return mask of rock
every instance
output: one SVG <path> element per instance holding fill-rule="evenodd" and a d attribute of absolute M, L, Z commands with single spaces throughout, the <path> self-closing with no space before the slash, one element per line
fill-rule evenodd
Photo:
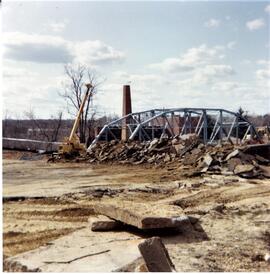
<path fill-rule="evenodd" d="M 148 269 L 145 263 L 141 263 L 143 264 L 140 264 L 136 267 L 134 272 L 148 272 Z"/>
<path fill-rule="evenodd" d="M 183 160 L 183 164 L 186 165 L 194 165 L 197 161 L 197 157 L 192 154 L 186 154 L 184 159 Z"/>
<path fill-rule="evenodd" d="M 198 149 L 202 150 L 205 146 L 203 143 L 201 143 L 198 145 Z"/>
<path fill-rule="evenodd" d="M 172 145 L 176 145 L 179 144 L 179 139 L 178 138 L 174 138 L 171 143 Z"/>
<path fill-rule="evenodd" d="M 234 170 L 234 173 L 237 174 L 247 173 L 253 171 L 254 167 L 253 165 L 247 164 L 240 164 L 236 166 Z"/>
<path fill-rule="evenodd" d="M 166 162 L 170 162 L 171 160 L 171 158 L 169 154 L 166 154 L 165 158 L 164 159 L 165 164 Z"/>
<path fill-rule="evenodd" d="M 187 223 L 190 223 L 189 218 L 186 216 L 181 208 L 177 206 L 160 204 L 154 203 L 139 203 L 124 201 L 118 201 L 117 203 L 115 202 L 98 203 L 94 205 L 94 210 L 96 214 L 102 214 L 126 224 L 134 226 L 140 229 L 170 228 L 174 228 L 175 227 L 180 228 L 186 226 Z"/>
<path fill-rule="evenodd" d="M 254 155 L 256 154 L 261 156 L 269 160 L 270 160 L 270 144 L 268 143 L 264 144 L 247 145 L 243 152 Z"/>
<path fill-rule="evenodd" d="M 229 159 L 227 163 L 228 168 L 230 171 L 234 171 L 234 170 L 237 165 L 241 165 L 242 163 L 240 159 L 238 158 L 231 158 L 233 159 Z"/>
<path fill-rule="evenodd" d="M 258 164 L 266 164 L 266 166 L 269 162 L 270 164 L 270 161 L 267 159 L 261 156 L 256 154 L 255 156 L 256 160 L 260 163 Z"/>
<path fill-rule="evenodd" d="M 182 134 L 184 135 L 180 135 L 179 138 L 182 140 L 188 140 L 193 138 L 197 138 L 197 135 L 195 134 Z"/>
<path fill-rule="evenodd" d="M 197 148 L 194 148 L 191 152 L 192 155 L 196 156 L 200 154 L 201 153 L 201 149 Z"/>
<path fill-rule="evenodd" d="M 266 254 L 265 254 L 264 258 L 266 262 L 270 263 L 270 254 L 268 253 Z"/>
<path fill-rule="evenodd" d="M 191 224 L 193 225 L 197 223 L 199 220 L 200 219 L 194 216 L 188 216 L 189 219 Z"/>
<path fill-rule="evenodd" d="M 241 151 L 239 153 L 239 158 L 241 159 L 242 163 L 247 164 L 252 163 L 252 161 L 256 159 L 255 156 L 245 153 Z"/>
<path fill-rule="evenodd" d="M 160 140 L 156 138 L 151 141 L 148 149 L 151 150 L 151 149 L 156 147 L 158 145 L 159 141 Z"/>
<path fill-rule="evenodd" d="M 261 172 L 264 177 L 269 178 L 270 178 L 270 166 L 262 166 L 260 165 L 259 167 Z"/>
<path fill-rule="evenodd" d="M 213 159 L 208 152 L 204 157 L 203 160 L 203 164 L 208 167 L 210 166 L 213 160 Z"/>
<path fill-rule="evenodd" d="M 106 216 L 102 215 L 97 215 L 99 216 L 90 216 L 88 220 L 88 222 L 90 226 L 92 231 L 108 231 L 118 229 L 122 227 L 123 225 L 121 222 L 111 219 Z"/>
<path fill-rule="evenodd" d="M 225 178 L 224 181 L 225 184 L 227 184 L 239 182 L 239 179 L 235 178 Z"/>
<path fill-rule="evenodd" d="M 223 213 L 223 210 L 227 208 L 226 207 L 224 204 L 217 204 L 215 205 L 211 208 L 211 209 L 220 213 Z"/>
<path fill-rule="evenodd" d="M 239 154 L 239 150 L 237 149 L 233 151 L 234 152 L 229 153 L 225 159 L 225 161 L 227 161 L 232 158 L 238 155 Z"/>
<path fill-rule="evenodd" d="M 137 245 L 142 242 L 141 238 L 131 233 L 123 231 L 119 233 L 114 232 L 94 232 L 87 228 L 82 228 L 52 241 L 48 244 L 7 258 L 7 263 L 11 266 L 8 271 L 14 272 L 12 265 L 17 264 L 21 264 L 25 267 L 16 271 L 25 272 L 37 269 L 37 271 L 48 273 L 88 273 L 90 269 L 92 273 L 96 273 L 103 272 L 108 273 L 120 268 L 132 262 L 141 256 Z"/>
<path fill-rule="evenodd" d="M 200 168 L 198 169 L 202 169 L 199 171 L 203 173 L 207 171 L 213 160 L 213 159 L 208 152 L 203 158 L 202 162 L 200 163 L 198 167 Z"/>
<path fill-rule="evenodd" d="M 149 272 L 175 272 L 175 268 L 170 258 L 167 250 L 162 241 L 159 237 L 153 237 L 149 239 L 148 239 L 138 245 L 141 254 L 142 254 L 144 260 L 147 268 Z"/>
<path fill-rule="evenodd" d="M 173 145 L 174 149 L 175 149 L 177 154 L 179 154 L 181 150 L 185 148 L 186 147 L 182 144 L 175 144 L 177 145 Z"/>
<path fill-rule="evenodd" d="M 148 272 L 147 268 L 144 261 L 142 257 L 140 257 L 131 262 L 126 265 L 123 266 L 112 271 L 113 272 Z"/>

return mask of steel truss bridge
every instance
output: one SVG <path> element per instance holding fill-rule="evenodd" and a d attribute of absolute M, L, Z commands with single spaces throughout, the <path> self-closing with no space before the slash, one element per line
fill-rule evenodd
<path fill-rule="evenodd" d="M 170 137 L 179 136 L 191 133 L 195 134 L 201 138 L 205 144 L 212 144 L 221 143 L 225 141 L 229 141 L 239 145 L 248 137 L 252 139 L 259 138 L 258 134 L 254 126 L 245 118 L 238 113 L 232 112 L 224 109 L 206 108 L 173 108 L 171 109 L 153 109 L 129 114 L 109 123 L 103 127 L 92 143 L 89 148 L 91 148 L 96 142 L 101 141 L 120 140 L 123 127 L 127 132 L 128 140 L 137 140 L 142 141 L 151 140 L 155 138 Z"/>

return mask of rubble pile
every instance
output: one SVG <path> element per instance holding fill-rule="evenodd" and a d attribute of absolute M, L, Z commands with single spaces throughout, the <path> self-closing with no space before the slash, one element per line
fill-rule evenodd
<path fill-rule="evenodd" d="M 263 177 L 270 178 L 270 160 L 267 159 L 257 154 L 253 155 L 246 152 L 246 147 L 236 147 L 232 145 L 225 145 L 221 146 L 204 146 L 199 149 L 198 147 L 185 154 L 181 161 L 184 166 L 186 166 L 187 170 L 189 171 L 187 175 L 197 175 L 205 173 L 216 174 L 230 175 L 234 174 L 242 177 L 247 178 Z"/>
<path fill-rule="evenodd" d="M 114 140 L 110 142 L 102 143 L 98 143 L 94 145 L 88 153 L 88 156 L 91 162 L 108 162 L 112 161 L 120 163 L 140 164 L 144 163 L 159 164 L 166 162 L 170 162 L 182 156 L 187 152 L 199 145 L 199 141 L 197 137 L 193 135 L 187 135 L 180 138 L 176 138 L 172 139 L 164 138 L 158 139 L 156 138 L 151 141 L 141 142 L 119 142 Z"/>
<path fill-rule="evenodd" d="M 143 164 L 165 165 L 168 166 L 176 163 L 183 167 L 185 175 L 190 176 L 195 176 L 205 173 L 231 175 L 235 174 L 245 178 L 264 177 L 270 178 L 270 160 L 263 157 L 258 154 L 246 152 L 246 146 L 235 146 L 229 143 L 220 145 L 205 145 L 193 134 L 180 136 L 171 139 L 167 138 L 155 139 L 151 141 L 141 142 L 120 142 L 114 141 L 103 143 L 96 143 L 87 154 L 87 160 L 91 163 L 98 163 L 115 162 L 121 164 L 132 164 L 136 165 Z"/>

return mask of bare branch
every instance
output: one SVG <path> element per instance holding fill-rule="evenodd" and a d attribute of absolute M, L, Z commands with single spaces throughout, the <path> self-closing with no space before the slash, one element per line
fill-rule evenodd
<path fill-rule="evenodd" d="M 96 94 L 100 85 L 104 81 L 99 81 L 96 73 L 85 66 L 80 64 L 76 65 L 78 66 L 67 65 L 64 67 L 66 76 L 67 76 L 67 80 L 64 87 L 64 93 L 59 93 L 59 95 L 65 99 L 67 103 L 67 109 L 69 113 L 73 113 L 72 109 L 78 111 L 82 102 L 83 98 L 85 94 L 85 90 L 84 83 L 91 83 L 92 87 L 91 94 Z M 97 111 L 91 109 L 92 96 L 89 96 L 86 102 L 85 108 L 81 115 L 81 118 L 79 124 L 80 141 L 84 143 L 87 139 L 87 134 L 89 135 L 88 125 L 88 121 L 89 113 L 91 113 L 90 117 L 93 119 Z"/>

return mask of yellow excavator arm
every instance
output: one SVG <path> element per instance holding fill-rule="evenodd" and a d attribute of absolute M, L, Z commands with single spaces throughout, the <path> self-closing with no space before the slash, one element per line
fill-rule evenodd
<path fill-rule="evenodd" d="M 80 118 L 86 102 L 88 98 L 92 96 L 92 87 L 94 87 L 90 84 L 86 84 L 87 90 L 81 104 L 75 120 L 70 134 L 68 138 L 65 138 L 64 142 L 60 145 L 59 146 L 59 154 L 70 154 L 79 153 L 86 150 L 85 145 L 80 143 L 80 141 L 77 135 L 76 134 L 79 124 Z"/>

